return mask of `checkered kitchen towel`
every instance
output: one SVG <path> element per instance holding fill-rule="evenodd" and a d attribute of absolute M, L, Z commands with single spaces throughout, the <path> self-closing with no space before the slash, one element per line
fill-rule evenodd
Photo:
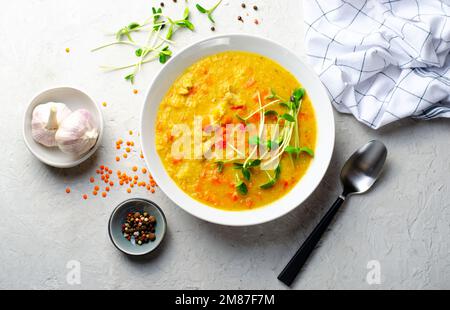
<path fill-rule="evenodd" d="M 421 119 L 430 119 L 438 117 L 450 117 L 450 0 L 304 0 L 305 11 L 307 54 L 310 60 L 328 91 L 333 104 L 338 111 L 353 114 L 358 120 L 375 129 L 397 120 L 410 116 Z"/>

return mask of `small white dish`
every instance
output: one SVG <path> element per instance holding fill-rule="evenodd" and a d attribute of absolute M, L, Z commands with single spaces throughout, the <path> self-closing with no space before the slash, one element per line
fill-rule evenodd
<path fill-rule="evenodd" d="M 147 93 L 141 116 L 141 144 L 146 162 L 149 169 L 159 186 L 172 201 L 189 213 L 199 218 L 213 223 L 230 226 L 246 226 L 264 223 L 280 217 L 293 210 L 306 200 L 320 183 L 326 172 L 333 153 L 335 137 L 335 125 L 332 107 L 325 88 L 316 74 L 305 62 L 294 53 L 274 41 L 251 35 L 229 34 L 211 37 L 190 45 L 178 53 L 165 64 L 156 76 Z M 291 191 L 280 199 L 266 206 L 246 211 L 225 211 L 208 206 L 192 198 L 178 187 L 166 171 L 156 149 L 155 142 L 155 128 L 157 112 L 161 101 L 170 87 L 179 75 L 183 73 L 188 67 L 206 56 L 226 51 L 234 50 L 252 52 L 265 56 L 277 62 L 293 74 L 307 91 L 314 107 L 317 123 L 317 140 L 314 159 L 305 175 Z"/>
<path fill-rule="evenodd" d="M 59 87 L 46 90 L 37 95 L 30 103 L 24 115 L 23 132 L 24 139 L 27 146 L 31 153 L 37 157 L 41 161 L 48 165 L 59 168 L 70 168 L 78 165 L 88 159 L 91 155 L 95 153 L 101 142 L 103 134 L 103 118 L 99 107 L 92 98 L 82 91 L 78 89 L 70 87 Z M 56 147 L 48 148 L 38 143 L 32 138 L 31 131 L 31 121 L 34 108 L 39 105 L 48 102 L 60 102 L 65 104 L 73 111 L 83 108 L 89 111 L 92 115 L 96 125 L 99 131 L 99 135 L 95 145 L 86 153 L 81 155 L 72 155 L 64 153 Z"/>

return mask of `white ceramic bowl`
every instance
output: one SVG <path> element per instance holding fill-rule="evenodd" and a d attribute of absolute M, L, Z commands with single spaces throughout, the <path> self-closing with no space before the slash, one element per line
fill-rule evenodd
<path fill-rule="evenodd" d="M 100 109 L 93 99 L 85 93 L 78 89 L 70 87 L 59 87 L 46 90 L 35 96 L 29 105 L 24 115 L 23 132 L 24 139 L 27 146 L 31 153 L 37 157 L 41 161 L 51 166 L 59 168 L 70 168 L 78 165 L 88 159 L 91 155 L 95 153 L 101 142 L 103 134 L 103 119 Z M 65 104 L 73 111 L 83 108 L 87 110 L 91 113 L 99 131 L 99 135 L 95 145 L 86 153 L 81 155 L 72 155 L 64 153 L 56 147 L 50 148 L 44 146 L 33 140 L 31 133 L 31 123 L 33 110 L 36 106 L 48 102 L 60 102 Z"/>
<path fill-rule="evenodd" d="M 233 34 L 212 37 L 193 44 L 182 50 L 166 64 L 156 76 L 148 91 L 143 108 L 141 118 L 141 143 L 146 161 L 150 171 L 161 189 L 180 207 L 191 214 L 201 219 L 214 223 L 232 226 L 245 226 L 258 224 L 270 221 L 283 216 L 297 207 L 316 189 L 323 177 L 329 165 L 334 147 L 335 131 L 333 112 L 328 96 L 318 77 L 308 65 L 294 53 L 282 46 L 274 42 L 263 38 L 247 35 Z M 290 192 L 280 199 L 266 206 L 248 211 L 226 211 L 213 208 L 195 200 L 181 190 L 168 175 L 157 153 L 155 146 L 155 126 L 157 113 L 159 105 L 169 88 L 178 76 L 188 67 L 199 60 L 209 55 L 230 50 L 247 51 L 257 53 L 276 61 L 293 74 L 300 81 L 310 97 L 316 113 L 318 133 L 314 159 L 306 174 Z"/>

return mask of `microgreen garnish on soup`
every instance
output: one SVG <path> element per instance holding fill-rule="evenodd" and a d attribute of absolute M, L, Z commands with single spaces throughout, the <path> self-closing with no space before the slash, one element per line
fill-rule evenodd
<path fill-rule="evenodd" d="M 279 179 L 279 178 L 281 174 L 281 165 L 279 164 L 275 170 L 273 176 L 268 172 L 266 170 L 267 177 L 268 175 L 269 180 L 268 182 L 261 185 L 260 186 L 261 189 L 268 189 L 273 187 Z"/>
<path fill-rule="evenodd" d="M 312 104 L 307 94 L 295 77 L 275 62 L 260 55 L 245 52 L 231 51 L 208 56 L 187 68 L 182 75 L 178 77 L 168 91 L 159 107 L 155 132 L 157 151 L 169 175 L 180 188 L 192 197 L 212 207 L 234 211 L 251 209 L 272 203 L 286 194 L 296 185 L 306 172 L 313 158 L 316 140 L 316 121 Z M 180 150 L 189 151 L 178 157 L 171 156 L 175 145 L 181 146 Z M 173 131 L 179 124 L 183 125 L 179 131 Z M 195 138 L 197 128 L 201 130 L 199 137 Z M 200 117 L 200 122 L 193 121 Z M 182 143 L 187 138 L 188 144 Z"/>
<path fill-rule="evenodd" d="M 238 193 L 242 195 L 247 195 L 248 191 L 247 185 L 241 180 L 237 174 L 236 175 L 236 184 L 235 186 Z"/>

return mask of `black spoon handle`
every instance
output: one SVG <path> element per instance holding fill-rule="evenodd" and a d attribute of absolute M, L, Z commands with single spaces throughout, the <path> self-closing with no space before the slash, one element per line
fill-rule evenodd
<path fill-rule="evenodd" d="M 345 200 L 345 197 L 341 195 L 335 202 L 330 209 L 321 220 L 319 224 L 315 228 L 283 270 L 279 275 L 278 279 L 288 286 L 290 286 L 294 280 L 304 264 L 315 247 L 323 234 L 326 230 L 335 215 Z"/>

